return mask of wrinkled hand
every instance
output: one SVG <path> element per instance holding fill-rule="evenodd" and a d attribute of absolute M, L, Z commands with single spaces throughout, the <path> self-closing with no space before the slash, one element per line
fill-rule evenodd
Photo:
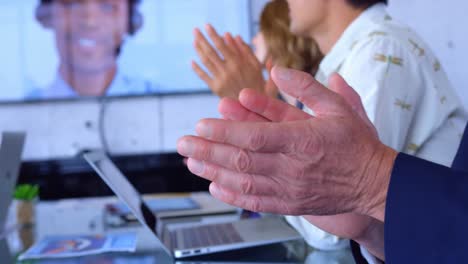
<path fill-rule="evenodd" d="M 272 120 L 279 123 L 257 122 L 241 122 L 211 119 L 201 121 L 197 126 L 198 137 L 183 137 L 178 144 L 179 153 L 190 158 L 188 162 L 189 169 L 195 174 L 212 181 L 210 188 L 212 195 L 225 202 L 254 211 L 278 213 L 288 215 L 337 215 L 351 212 L 371 216 L 383 221 L 387 187 L 396 152 L 381 143 L 375 130 L 364 114 L 357 111 L 342 97 L 322 86 L 309 75 L 298 71 L 274 68 L 273 79 L 279 88 L 296 98 L 314 111 L 315 117 L 289 122 L 278 120 Z M 249 108 L 250 112 L 243 114 L 265 116 L 264 109 L 272 110 L 260 104 Z M 291 115 L 291 110 L 281 112 L 280 119 Z M 349 88 L 346 92 L 355 92 Z M 360 100 L 357 95 L 353 100 Z"/>
<path fill-rule="evenodd" d="M 277 122 L 305 120 L 312 117 L 298 109 L 289 107 L 288 105 L 271 98 L 266 97 L 252 90 L 243 90 L 240 95 L 240 102 L 230 99 L 222 99 L 220 106 L 220 112 L 225 119 L 236 121 L 265 122 Z M 352 213 L 347 214 L 330 216 L 304 216 L 308 221 L 326 231 L 340 237 L 356 240 L 362 240 L 368 237 L 371 229 L 370 225 L 376 223 L 374 218 Z M 343 87 L 341 78 L 338 76 L 332 76 L 331 81 L 337 83 L 337 85 L 332 85 L 331 88 L 337 88 L 336 92 L 341 95 L 357 110 L 361 113 L 365 113 L 360 100 L 355 100 L 357 95 L 346 89 L 336 87 Z M 257 109 L 257 113 L 247 109 Z"/>
<path fill-rule="evenodd" d="M 250 90 L 244 90 L 239 97 L 240 102 L 228 99 L 224 99 L 220 105 L 220 111 L 223 115 L 225 119 L 237 121 L 264 122 L 279 122 L 305 120 L 312 117 L 299 110 Z M 353 213 L 328 216 L 304 216 L 308 221 L 326 231 L 341 237 L 356 240 L 367 248 L 375 255 L 384 260 L 383 247 L 383 223 L 371 217 Z M 330 88 L 343 97 L 347 102 L 369 126 L 371 129 L 372 126 L 366 115 L 359 97 L 339 76 L 332 76 L 331 81 Z"/>
<path fill-rule="evenodd" d="M 195 38 L 194 46 L 197 53 L 203 64 L 209 72 L 208 74 L 200 65 L 193 61 L 192 66 L 194 71 L 210 88 L 215 94 L 221 97 L 228 97 L 237 99 L 241 90 L 245 88 L 255 88 L 266 93 L 266 84 L 262 72 L 263 68 L 261 64 L 257 59 L 248 45 L 238 36 L 234 39 L 229 33 L 225 34 L 224 38 L 220 36 L 211 25 L 206 25 L 206 32 L 214 44 L 214 48 L 197 28 L 194 32 Z M 273 96 L 276 91 L 268 91 L 269 95 Z"/>
<path fill-rule="evenodd" d="M 220 111 L 224 118 L 228 120 L 239 121 L 262 122 L 279 122 L 304 120 L 310 118 L 310 116 L 296 108 L 292 108 L 274 99 L 265 96 L 251 90 L 243 90 L 240 95 L 240 102 L 230 99 L 223 99 L 220 105 Z M 340 237 L 354 240 L 366 247 L 372 253 L 382 259 L 385 259 L 383 249 L 384 228 L 383 223 L 371 217 L 353 213 L 328 216 L 304 216 L 305 219 L 323 230 Z M 350 90 L 340 77 L 335 75 L 331 77 L 332 84 L 330 88 L 343 97 L 361 116 L 365 122 L 370 122 L 365 115 L 365 111 L 357 94 Z M 252 112 L 247 109 L 257 109 L 258 113 Z"/>

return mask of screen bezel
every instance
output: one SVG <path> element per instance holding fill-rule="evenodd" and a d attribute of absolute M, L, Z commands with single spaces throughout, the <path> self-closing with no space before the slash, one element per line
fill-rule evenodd
<path fill-rule="evenodd" d="M 151 98 L 155 99 L 174 96 L 181 97 L 199 95 L 208 95 L 212 94 L 211 89 L 207 86 L 203 87 L 199 87 L 195 89 L 177 91 L 173 92 L 153 92 L 142 94 L 133 94 L 106 96 L 75 97 L 57 98 L 33 99 L 9 99 L 5 100 L 0 98 L 0 107 L 5 106 L 37 105 L 41 105 L 51 103 L 67 103 L 88 102 L 92 102 L 104 100 L 124 100 L 128 99 Z M 258 22 L 254 23 L 253 16 L 253 1 L 247 1 L 246 8 L 248 30 L 248 39 L 251 40 L 258 28 Z"/>
<path fill-rule="evenodd" d="M 208 86 L 207 88 L 188 91 L 173 92 L 157 93 L 150 93 L 130 95 L 124 95 L 102 96 L 78 97 L 61 98 L 39 99 L 11 100 L 0 100 L 0 106 L 4 106 L 29 105 L 38 105 L 52 103 L 66 103 L 89 102 L 93 102 L 105 100 L 115 101 L 122 100 L 132 99 L 147 98 L 153 98 L 155 99 L 167 97 L 182 97 L 200 95 L 208 95 L 212 93 Z"/>

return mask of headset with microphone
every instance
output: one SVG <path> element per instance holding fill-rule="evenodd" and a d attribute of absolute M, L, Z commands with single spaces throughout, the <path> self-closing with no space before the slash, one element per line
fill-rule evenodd
<path fill-rule="evenodd" d="M 143 17 L 141 13 L 138 9 L 139 3 L 140 5 L 141 0 L 128 0 L 129 8 L 129 16 L 128 35 L 134 35 L 139 31 L 143 25 Z M 51 10 L 50 5 L 55 0 L 41 0 L 35 11 L 35 16 L 38 21 L 46 28 L 50 28 L 51 24 Z"/>
<path fill-rule="evenodd" d="M 142 28 L 143 24 L 143 16 L 138 8 L 140 3 L 143 0 L 127 0 L 129 7 L 129 14 L 127 34 L 124 34 L 122 37 L 121 43 L 117 46 L 114 55 L 117 57 L 121 53 L 122 45 L 127 35 L 134 35 Z M 52 28 L 52 12 L 50 5 L 57 0 L 41 0 L 35 11 L 35 16 L 36 18 L 44 28 Z"/>

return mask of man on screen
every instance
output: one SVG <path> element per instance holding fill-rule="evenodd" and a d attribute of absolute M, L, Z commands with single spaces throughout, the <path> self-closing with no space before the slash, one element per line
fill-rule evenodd
<path fill-rule="evenodd" d="M 118 71 L 117 60 L 121 52 L 122 46 L 127 35 L 134 35 L 141 27 L 143 23 L 142 15 L 138 11 L 139 0 L 41 0 L 36 10 L 36 18 L 44 28 L 52 30 L 55 34 L 55 38 L 59 59 L 58 73 L 54 82 L 44 89 L 33 90 L 28 97 L 36 99 L 67 98 L 81 96 L 94 96 L 140 94 L 155 91 L 154 87 L 149 82 L 128 78 Z"/>

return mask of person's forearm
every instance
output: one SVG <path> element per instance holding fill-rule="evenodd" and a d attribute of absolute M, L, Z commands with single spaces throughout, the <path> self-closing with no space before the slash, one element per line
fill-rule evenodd
<path fill-rule="evenodd" d="M 369 216 L 382 222 L 384 222 L 388 188 L 395 161 L 398 155 L 398 152 L 386 146 L 382 145 L 380 149 L 373 157 L 368 167 L 370 169 L 366 172 L 367 176 L 365 177 L 368 182 L 368 189 L 375 190 L 367 192 L 366 193 L 364 201 L 363 211 L 357 213 Z"/>
<path fill-rule="evenodd" d="M 353 240 L 365 248 L 377 258 L 384 260 L 384 224 L 380 221 L 370 217 L 357 214 L 341 214 L 343 215 L 325 216 L 302 216 L 308 221 L 315 226 L 323 230 L 336 236 Z"/>
<path fill-rule="evenodd" d="M 377 220 L 374 220 L 369 226 L 364 235 L 354 240 L 369 251 L 373 255 L 381 260 L 385 261 L 384 233 L 384 223 Z"/>

